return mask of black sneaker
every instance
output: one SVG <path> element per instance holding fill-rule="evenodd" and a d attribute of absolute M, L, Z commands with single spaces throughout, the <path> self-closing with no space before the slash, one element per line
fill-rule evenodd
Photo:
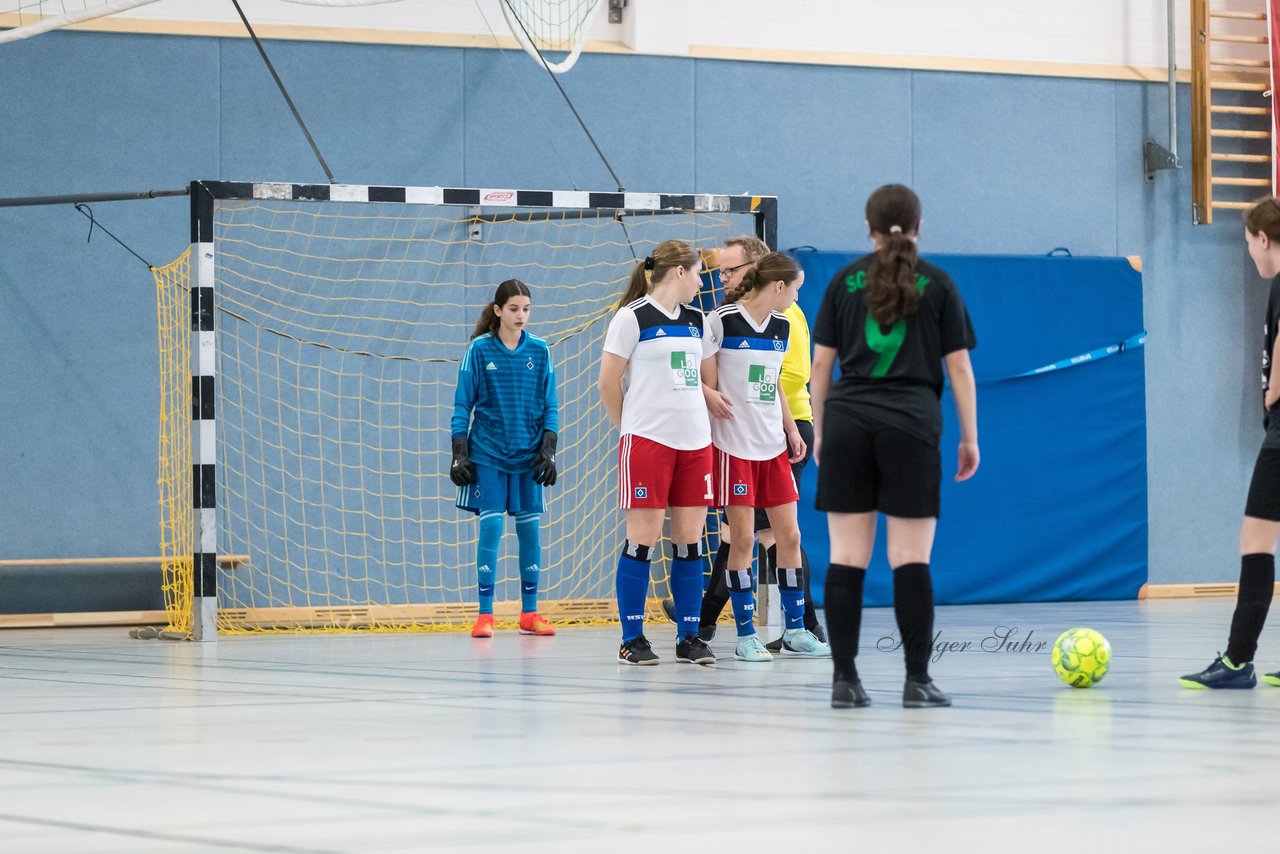
<path fill-rule="evenodd" d="M 783 646 L 783 640 L 781 637 L 765 644 L 765 648 L 771 653 L 776 654 L 780 654 Z"/>
<path fill-rule="evenodd" d="M 713 624 L 709 626 L 704 626 L 700 625 L 698 632 L 698 637 L 705 642 L 710 642 L 715 636 L 717 627 Z"/>
<path fill-rule="evenodd" d="M 664 613 L 668 620 L 674 624 L 677 623 L 677 617 L 673 598 L 664 598 L 661 602 L 661 606 Z"/>
<path fill-rule="evenodd" d="M 836 678 L 833 683 L 831 702 L 831 706 L 838 709 L 870 706 L 870 700 L 863 688 L 860 680 L 856 678 L 850 679 Z"/>
<path fill-rule="evenodd" d="M 827 637 L 824 629 L 820 623 L 815 623 L 815 625 L 811 627 L 806 626 L 818 639 L 821 642 L 825 644 L 828 643 Z"/>
<path fill-rule="evenodd" d="M 930 680 L 921 682 L 908 677 L 904 685 L 903 700 L 903 707 L 910 708 L 945 707 L 952 705 L 950 697 L 944 693 Z"/>
<path fill-rule="evenodd" d="M 1179 682 L 1185 687 L 1196 689 L 1252 689 L 1257 682 L 1252 662 L 1234 666 L 1224 655 L 1219 655 L 1210 665 L 1200 672 L 1180 677 Z"/>
<path fill-rule="evenodd" d="M 659 657 L 652 651 L 650 642 L 642 635 L 629 641 L 625 641 L 621 644 L 618 654 L 618 663 L 632 665 L 656 665 L 660 663 Z"/>
<path fill-rule="evenodd" d="M 715 655 L 701 638 L 691 633 L 687 635 L 676 644 L 676 661 L 680 663 L 692 663 L 706 665 L 714 664 L 716 660 Z"/>

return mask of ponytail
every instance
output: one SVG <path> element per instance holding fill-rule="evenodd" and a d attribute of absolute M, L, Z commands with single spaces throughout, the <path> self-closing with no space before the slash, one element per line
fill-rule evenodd
<path fill-rule="evenodd" d="M 866 204 L 866 216 L 870 229 L 879 239 L 879 245 L 870 264 L 864 300 L 872 319 L 883 326 L 892 326 L 916 313 L 919 308 L 921 296 L 917 283 L 916 269 L 918 258 L 918 250 L 913 236 L 918 232 L 921 210 L 919 199 L 913 191 L 901 184 L 882 186 L 872 193 Z"/>
<path fill-rule="evenodd" d="M 626 288 L 618 304 L 619 308 L 647 295 L 651 286 L 662 281 L 670 270 L 677 267 L 683 267 L 691 270 L 700 259 L 698 253 L 682 240 L 666 240 L 654 247 L 651 254 L 638 262 L 631 275 Z"/>
<path fill-rule="evenodd" d="M 739 284 L 730 291 L 726 291 L 724 300 L 725 304 L 737 302 L 751 293 L 780 280 L 789 286 L 799 278 L 800 268 L 793 258 L 783 253 L 772 252 L 763 256 L 745 271 Z"/>
<path fill-rule="evenodd" d="M 473 339 L 487 333 L 496 333 L 500 326 L 500 319 L 494 308 L 501 309 L 512 296 L 524 296 L 531 297 L 531 292 L 528 285 L 517 279 L 510 279 L 501 283 L 497 288 L 493 299 L 483 309 L 471 337 Z"/>

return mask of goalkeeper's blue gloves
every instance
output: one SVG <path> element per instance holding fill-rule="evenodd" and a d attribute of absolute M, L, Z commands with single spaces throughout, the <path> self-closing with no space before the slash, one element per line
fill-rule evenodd
<path fill-rule="evenodd" d="M 535 483 L 544 486 L 552 486 L 557 482 L 556 453 L 558 434 L 551 431 L 544 431 L 540 447 L 535 458 L 532 476 Z"/>

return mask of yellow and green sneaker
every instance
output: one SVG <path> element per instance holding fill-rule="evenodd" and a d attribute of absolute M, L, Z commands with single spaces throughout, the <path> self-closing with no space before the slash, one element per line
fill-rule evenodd
<path fill-rule="evenodd" d="M 1220 654 L 1208 667 L 1198 673 L 1190 674 L 1180 677 L 1179 681 L 1182 686 L 1195 689 L 1253 689 L 1257 682 L 1252 662 L 1235 665 L 1226 657 Z"/>

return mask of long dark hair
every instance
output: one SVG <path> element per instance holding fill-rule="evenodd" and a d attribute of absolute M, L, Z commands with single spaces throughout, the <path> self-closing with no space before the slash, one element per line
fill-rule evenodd
<path fill-rule="evenodd" d="M 777 281 L 782 281 L 789 285 L 799 278 L 800 268 L 794 259 L 784 253 L 772 252 L 762 257 L 746 270 L 738 286 L 725 294 L 724 303 L 737 302 L 751 293 Z"/>
<path fill-rule="evenodd" d="M 655 246 L 650 255 L 638 262 L 630 277 L 627 287 L 618 304 L 620 308 L 647 294 L 651 285 L 661 282 L 669 271 L 677 267 L 683 267 L 691 270 L 700 259 L 698 252 L 681 240 L 666 240 Z"/>
<path fill-rule="evenodd" d="M 921 296 L 916 284 L 917 247 L 912 237 L 918 230 L 921 218 L 921 205 L 918 196 L 909 188 L 900 184 L 883 185 L 873 192 L 866 202 L 866 218 L 871 231 L 881 240 L 871 262 L 864 299 L 871 317 L 882 326 L 892 326 L 918 311 Z"/>
<path fill-rule="evenodd" d="M 510 279 L 503 282 L 497 287 L 493 300 L 486 305 L 482 312 L 471 337 L 475 338 L 486 333 L 496 333 L 500 326 L 500 319 L 494 309 L 503 307 L 512 296 L 522 296 L 531 297 L 531 292 L 528 285 L 517 279 Z"/>

